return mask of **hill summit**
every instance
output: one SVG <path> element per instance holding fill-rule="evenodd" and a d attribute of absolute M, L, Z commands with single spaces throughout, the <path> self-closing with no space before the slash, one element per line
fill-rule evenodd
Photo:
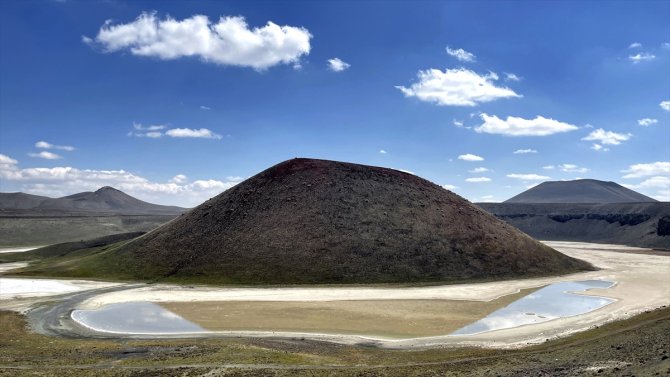
<path fill-rule="evenodd" d="M 587 263 L 566 256 L 538 242 L 451 192 L 417 176 L 390 169 L 339 162 L 299 158 L 283 162 L 256 175 L 215 197 L 169 223 L 139 238 L 82 262 L 87 265 L 105 266 L 106 271 L 115 270 L 137 279 L 153 279 L 225 284 L 309 284 L 332 283 L 441 282 L 563 274 L 591 268 Z"/>
<path fill-rule="evenodd" d="M 580 180 L 562 181 L 552 181 L 544 182 L 525 191 L 505 201 L 504 203 L 621 203 L 644 202 L 656 202 L 656 200 L 622 186 L 614 182 L 610 182 L 591 179 L 578 179 Z"/>

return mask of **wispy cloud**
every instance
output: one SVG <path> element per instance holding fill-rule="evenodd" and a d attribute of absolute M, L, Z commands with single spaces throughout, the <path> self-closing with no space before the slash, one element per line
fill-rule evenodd
<path fill-rule="evenodd" d="M 670 100 L 666 101 L 663 101 L 659 103 L 659 105 L 662 109 L 666 111 L 670 111 Z"/>
<path fill-rule="evenodd" d="M 541 180 L 545 180 L 550 179 L 550 177 L 536 174 L 522 174 L 515 173 L 511 174 L 507 174 L 506 177 L 526 181 Z"/>
<path fill-rule="evenodd" d="M 601 151 L 605 152 L 609 151 L 609 148 L 605 147 L 602 146 L 602 145 L 595 143 L 594 142 L 590 148 L 596 151 Z"/>
<path fill-rule="evenodd" d="M 430 69 L 423 71 L 419 71 L 417 75 L 418 81 L 409 87 L 395 86 L 407 97 L 415 97 L 422 101 L 434 103 L 443 106 L 471 106 L 504 98 L 518 98 L 523 97 L 509 88 L 495 86 L 494 82 L 500 78 L 492 71 L 485 75 L 480 75 L 473 71 L 463 68 L 442 70 L 436 69 Z"/>
<path fill-rule="evenodd" d="M 642 46 L 642 44 L 638 42 L 634 42 L 630 44 L 628 48 L 633 49 L 637 48 L 641 48 Z"/>
<path fill-rule="evenodd" d="M 538 152 L 537 150 L 533 149 L 518 149 L 513 152 L 513 154 L 537 154 Z"/>
<path fill-rule="evenodd" d="M 59 155 L 48 151 L 42 151 L 38 153 L 30 153 L 28 154 L 30 157 L 39 158 L 50 160 L 54 160 L 63 158 Z"/>
<path fill-rule="evenodd" d="M 642 52 L 634 55 L 629 55 L 628 58 L 633 64 L 637 64 L 641 62 L 648 61 L 650 61 L 656 58 L 656 56 L 650 53 L 646 52 Z"/>
<path fill-rule="evenodd" d="M 476 60 L 476 56 L 473 54 L 460 48 L 458 49 L 452 49 L 448 46 L 447 45 L 446 50 L 447 54 L 453 57 L 462 62 L 473 62 Z"/>
<path fill-rule="evenodd" d="M 468 172 L 473 174 L 480 173 L 489 172 L 489 169 L 484 167 L 478 167 L 473 169 L 468 171 Z"/>
<path fill-rule="evenodd" d="M 504 76 L 505 81 L 514 81 L 516 82 L 521 80 L 523 78 L 513 73 L 510 73 L 504 72 Z"/>
<path fill-rule="evenodd" d="M 560 164 L 562 165 L 558 165 L 558 168 L 564 172 L 573 173 L 585 173 L 589 171 L 589 169 L 584 167 L 579 167 L 578 165 L 572 164 Z"/>
<path fill-rule="evenodd" d="M 459 155 L 458 158 L 460 160 L 468 161 L 472 162 L 477 161 L 483 161 L 484 159 L 483 157 L 476 155 L 468 153 L 468 154 Z"/>
<path fill-rule="evenodd" d="M 387 151 L 383 150 L 385 149 L 380 149 L 382 150 L 379 150 L 379 154 L 387 154 Z"/>
<path fill-rule="evenodd" d="M 471 178 L 466 178 L 465 181 L 471 183 L 484 183 L 492 181 L 493 180 L 487 177 L 473 177 Z"/>
<path fill-rule="evenodd" d="M 577 130 L 579 127 L 571 124 L 562 122 L 552 119 L 539 116 L 533 119 L 526 119 L 518 117 L 508 116 L 506 120 L 501 119 L 494 115 L 490 115 L 483 113 L 479 115 L 483 121 L 481 125 L 474 128 L 475 132 L 482 133 L 497 134 L 507 136 L 545 136 Z"/>
<path fill-rule="evenodd" d="M 447 190 L 454 191 L 452 190 L 458 189 L 458 186 L 447 184 L 441 186 L 443 187 L 443 188 Z"/>
<path fill-rule="evenodd" d="M 212 23 L 206 15 L 196 15 L 179 21 L 170 17 L 159 19 L 155 13 L 144 12 L 135 21 L 124 24 L 116 24 L 108 20 L 99 30 L 95 38 L 81 37 L 84 42 L 93 46 L 99 46 L 106 52 L 128 51 L 133 55 L 159 58 L 165 60 L 193 57 L 199 58 L 202 62 L 234 66 L 251 67 L 258 70 L 263 70 L 279 64 L 292 64 L 298 62 L 303 55 L 309 54 L 311 48 L 310 41 L 312 36 L 308 30 L 302 27 L 284 25 L 280 26 L 270 21 L 264 26 L 251 29 L 242 16 L 222 16 L 216 23 Z"/>
<path fill-rule="evenodd" d="M 207 111 L 211 110 L 211 108 L 207 106 L 202 105 L 198 108 L 200 108 L 200 110 L 204 110 Z"/>
<path fill-rule="evenodd" d="M 66 145 L 55 145 L 45 141 L 39 141 L 35 143 L 35 147 L 37 148 L 46 149 L 54 149 L 68 151 L 74 151 L 75 149 L 74 147 Z"/>
<path fill-rule="evenodd" d="M 331 71 L 336 72 L 340 72 L 350 68 L 351 64 L 347 63 L 336 57 L 328 60 L 328 66 Z"/>
<path fill-rule="evenodd" d="M 586 136 L 582 138 L 582 140 L 589 141 L 597 141 L 605 145 L 618 145 L 630 139 L 632 134 L 628 133 L 624 134 L 611 131 L 606 131 L 600 128 L 593 131 Z"/>

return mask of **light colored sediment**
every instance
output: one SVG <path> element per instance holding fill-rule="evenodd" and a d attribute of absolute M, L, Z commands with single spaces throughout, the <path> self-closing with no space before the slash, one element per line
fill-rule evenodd
<path fill-rule="evenodd" d="M 291 302 L 253 301 L 173 302 L 161 303 L 163 307 L 185 319 L 195 323 L 210 331 L 241 331 L 245 330 L 287 332 L 325 332 L 335 334 L 368 334 L 397 339 L 448 334 L 481 318 L 537 290 L 529 289 L 491 301 L 442 300 L 372 300 Z"/>
<path fill-rule="evenodd" d="M 432 346 L 469 345 L 496 347 L 510 347 L 540 342 L 548 338 L 566 335 L 608 322 L 626 318 L 641 312 L 670 304 L 670 254 L 665 255 L 636 248 L 627 253 L 627 247 L 579 243 L 546 242 L 551 246 L 568 255 L 588 261 L 602 270 L 555 277 L 504 281 L 486 283 L 423 287 L 380 288 L 346 287 L 282 288 L 231 288 L 187 287 L 160 285 L 110 293 L 97 296 L 82 303 L 79 309 L 92 309 L 111 303 L 134 301 L 173 302 L 210 301 L 271 301 L 276 302 L 370 300 L 455 300 L 488 301 L 526 289 L 563 281 L 576 281 L 593 279 L 615 281 L 617 286 L 606 289 L 593 289 L 582 294 L 613 298 L 618 301 L 596 311 L 572 317 L 558 319 L 547 322 L 467 336 L 439 336 L 394 340 L 375 337 L 340 334 L 288 333 L 265 331 L 228 331 L 219 333 L 240 336 L 296 336 L 348 343 L 375 340 L 383 346 L 404 348 Z"/>
<path fill-rule="evenodd" d="M 0 264 L 0 273 L 6 272 L 15 269 L 26 267 L 29 264 L 26 262 L 13 262 L 11 263 L 4 263 Z"/>
<path fill-rule="evenodd" d="M 0 277 L 0 300 L 6 300 L 20 298 L 38 297 L 55 295 L 118 285 L 114 283 L 80 280 L 33 279 L 27 278 L 8 278 Z"/>
<path fill-rule="evenodd" d="M 32 246 L 30 247 L 8 248 L 0 248 L 0 253 L 9 253 L 20 252 L 24 252 L 43 247 L 44 246 Z"/>

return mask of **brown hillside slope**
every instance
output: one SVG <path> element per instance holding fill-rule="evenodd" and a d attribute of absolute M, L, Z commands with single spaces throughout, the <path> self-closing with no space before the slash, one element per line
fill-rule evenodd
<path fill-rule="evenodd" d="M 495 279 L 568 273 L 591 268 L 587 263 L 567 257 L 540 243 L 454 194 L 422 178 L 395 170 L 340 162 L 306 159 L 292 159 L 270 168 L 213 198 L 171 222 L 103 256 L 109 268 L 121 269 L 139 279 L 165 278 L 176 280 L 213 283 L 276 284 L 423 282 L 448 282 L 476 279 Z"/>

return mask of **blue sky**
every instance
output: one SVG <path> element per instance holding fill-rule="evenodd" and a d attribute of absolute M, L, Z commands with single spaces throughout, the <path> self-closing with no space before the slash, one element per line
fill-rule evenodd
<path fill-rule="evenodd" d="M 660 200 L 670 201 L 670 35 L 670 2 L 474 2 L 182 1 L 6 1 L 0 2 L 0 190 L 61 196 L 110 184 L 144 200 L 191 207 L 269 166 L 293 157 L 312 157 L 383 166 L 410 171 L 474 201 L 502 201 L 544 180 L 591 178 L 616 181 Z"/>

